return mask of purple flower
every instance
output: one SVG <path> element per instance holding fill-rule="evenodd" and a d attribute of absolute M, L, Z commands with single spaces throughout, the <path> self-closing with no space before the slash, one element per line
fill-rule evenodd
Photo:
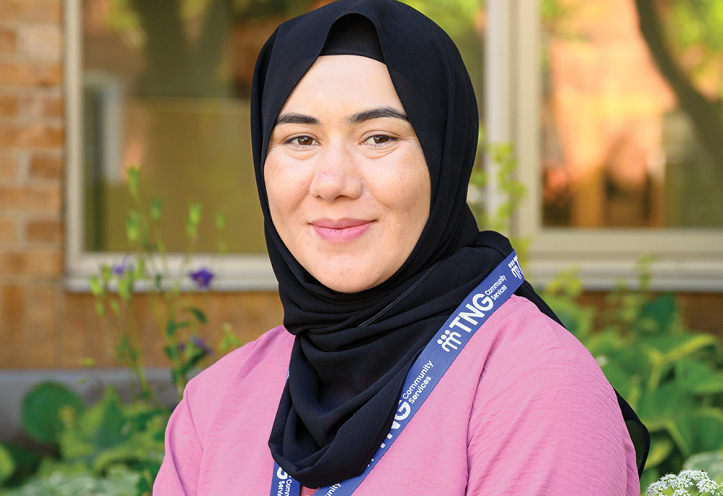
<path fill-rule="evenodd" d="M 194 272 L 189 272 L 189 275 L 193 280 L 199 287 L 204 289 L 208 289 L 211 281 L 215 276 L 215 274 L 204 267 Z"/>
<path fill-rule="evenodd" d="M 191 339 L 191 343 L 197 348 L 201 350 L 204 356 L 212 355 L 213 351 L 205 342 L 201 337 L 193 335 Z M 182 341 L 179 345 L 180 352 L 184 352 L 186 348 L 186 343 Z"/>
<path fill-rule="evenodd" d="M 113 274 L 119 276 L 123 275 L 127 271 L 134 271 L 134 265 L 128 261 L 128 256 L 124 256 L 124 257 L 120 263 L 113 266 L 111 270 Z"/>
<path fill-rule="evenodd" d="M 195 346 L 203 351 L 204 355 L 208 355 L 212 354 L 213 350 L 207 345 L 201 337 L 197 336 L 193 336 L 192 341 Z"/>

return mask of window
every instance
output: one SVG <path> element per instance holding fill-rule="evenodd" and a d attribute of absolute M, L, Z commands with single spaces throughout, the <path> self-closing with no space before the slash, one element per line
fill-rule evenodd
<path fill-rule="evenodd" d="M 528 188 L 526 200 L 510 226 L 512 234 L 531 240 L 529 273 L 534 282 L 544 282 L 566 267 L 577 266 L 588 289 L 612 288 L 620 278 L 635 280 L 635 263 L 643 253 L 652 255 L 653 288 L 683 290 L 723 290 L 723 119 L 720 113 L 723 56 L 713 15 L 702 10 L 715 2 L 628 0 L 545 0 L 521 2 L 488 1 L 489 24 L 487 54 L 486 121 L 492 141 L 514 141 L 520 160 L 520 179 Z"/>
<path fill-rule="evenodd" d="M 199 264 L 209 264 L 217 243 L 213 218 L 216 212 L 225 214 L 227 222 L 223 237 L 229 253 L 221 259 L 215 286 L 220 289 L 272 289 L 277 286 L 265 250 L 262 216 L 258 204 L 252 162 L 249 122 L 249 100 L 252 74 L 259 49 L 280 22 L 324 3 L 311 0 L 180 0 L 158 1 L 132 0 L 71 0 L 66 3 L 66 51 L 67 165 L 66 278 L 68 288 L 84 290 L 88 276 L 96 272 L 100 263 L 120 260 L 128 247 L 124 222 L 133 203 L 127 191 L 127 168 L 137 166 L 149 197 L 163 198 L 163 238 L 169 252 L 183 252 L 186 246 L 184 222 L 189 202 L 202 203 L 205 221 L 195 251 L 209 254 L 196 257 Z M 459 1 L 442 4 L 435 0 L 414 1 L 414 6 L 436 20 L 455 38 L 481 95 L 482 38 L 482 5 Z M 171 270 L 179 270 L 181 255 L 170 256 Z"/>

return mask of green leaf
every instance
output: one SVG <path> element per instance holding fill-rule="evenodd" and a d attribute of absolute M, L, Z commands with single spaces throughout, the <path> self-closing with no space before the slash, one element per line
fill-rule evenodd
<path fill-rule="evenodd" d="M 684 387 L 693 394 L 704 395 L 714 394 L 723 392 L 723 372 L 714 372 L 710 364 L 700 361 L 688 358 L 684 358 L 675 363 L 675 379 Z"/>
<path fill-rule="evenodd" d="M 0 444 L 0 486 L 7 480 L 11 477 L 14 472 L 16 468 L 15 462 L 9 450 L 2 444 Z"/>
<path fill-rule="evenodd" d="M 678 317 L 678 312 L 675 301 L 674 295 L 670 294 L 665 294 L 656 298 L 642 308 L 640 315 L 640 319 L 649 319 L 653 321 L 658 329 L 662 331 L 669 330 Z"/>
<path fill-rule="evenodd" d="M 120 307 L 119 302 L 114 299 L 109 300 L 109 304 L 112 310 L 116 316 L 120 316 Z"/>
<path fill-rule="evenodd" d="M 700 408 L 693 417 L 689 417 L 694 436 L 691 448 L 691 453 L 701 452 L 719 449 L 723 449 L 723 412 L 718 408 Z"/>
<path fill-rule="evenodd" d="M 102 280 L 104 288 L 104 292 L 106 290 L 108 282 L 109 282 L 112 276 L 112 268 L 110 265 L 104 264 L 101 268 Z"/>
<path fill-rule="evenodd" d="M 197 321 L 202 324 L 206 324 L 208 321 L 206 314 L 200 309 L 196 307 L 185 307 L 185 311 L 186 310 L 193 314 Z"/>
<path fill-rule="evenodd" d="M 723 453 L 719 450 L 712 451 L 694 454 L 683 464 L 683 469 L 688 470 L 701 470 L 707 472 L 710 478 L 717 481 L 723 480 Z"/>
<path fill-rule="evenodd" d="M 33 388 L 24 398 L 22 409 L 22 421 L 25 432 L 36 441 L 47 444 L 57 443 L 60 434 L 84 409 L 83 403 L 77 395 L 61 384 L 50 382 L 44 382 Z"/>
<path fill-rule="evenodd" d="M 137 200 L 139 197 L 140 167 L 129 167 L 126 169 L 128 180 L 128 188 L 129 192 L 133 198 Z"/>
<path fill-rule="evenodd" d="M 118 294 L 121 298 L 127 302 L 131 300 L 132 294 L 134 281 L 133 272 L 129 271 L 126 271 L 121 278 L 118 279 Z"/>
<path fill-rule="evenodd" d="M 641 394 L 640 384 L 641 380 L 639 376 L 630 374 L 619 366 L 617 363 L 612 361 L 604 355 L 601 355 L 595 359 L 606 364 L 601 367 L 606 377 L 611 384 L 628 402 L 634 409 L 637 405 Z"/>
<path fill-rule="evenodd" d="M 146 267 L 144 258 L 138 257 L 136 260 L 136 262 L 133 275 L 135 279 L 140 279 L 144 277 L 145 275 L 145 271 Z"/>
<path fill-rule="evenodd" d="M 100 281 L 97 276 L 93 276 L 89 278 L 89 281 L 91 292 L 95 297 L 99 297 L 103 295 L 104 291 Z"/>
<path fill-rule="evenodd" d="M 186 233 L 189 237 L 193 238 L 197 236 L 198 232 L 198 228 L 200 223 L 202 206 L 200 203 L 194 203 L 189 205 L 189 212 L 188 219 L 186 222 Z"/>
<path fill-rule="evenodd" d="M 189 221 L 196 224 L 200 222 L 201 218 L 202 204 L 198 203 L 193 203 L 189 205 Z"/>
<path fill-rule="evenodd" d="M 150 211 L 152 220 L 156 222 L 160 221 L 162 214 L 163 200 L 159 198 L 153 198 L 151 201 Z"/>
<path fill-rule="evenodd" d="M 105 316 L 105 308 L 102 302 L 103 301 L 96 301 L 95 304 L 95 308 L 97 315 L 101 318 Z"/>
<path fill-rule="evenodd" d="M 170 320 L 167 322 L 166 333 L 166 337 L 170 337 L 175 336 L 176 330 L 189 327 L 191 325 L 190 321 L 175 322 Z"/>
<path fill-rule="evenodd" d="M 223 336 L 218 348 L 220 353 L 225 354 L 231 349 L 239 348 L 243 344 L 241 340 L 232 332 L 232 328 L 230 323 L 226 322 L 222 324 Z"/>
<path fill-rule="evenodd" d="M 101 401 L 81 414 L 74 428 L 65 430 L 59 437 L 61 452 L 64 459 L 71 460 L 95 455 L 103 450 L 117 445 L 127 439 L 129 432 L 119 399 L 113 388 L 108 387 Z"/>
<path fill-rule="evenodd" d="M 652 436 L 651 437 L 651 442 L 650 449 L 646 463 L 646 469 L 656 467 L 661 463 L 669 456 L 673 449 L 674 445 L 668 436 L 664 434 L 657 434 Z"/>
<path fill-rule="evenodd" d="M 717 346 L 718 342 L 717 337 L 711 334 L 693 333 L 687 333 L 678 335 L 667 335 L 647 337 L 644 341 L 645 346 L 661 353 L 665 363 L 672 363 L 685 357 L 690 356 L 703 349 L 710 346 Z"/>
<path fill-rule="evenodd" d="M 594 309 L 583 307 L 575 302 L 566 298 L 551 296 L 553 297 L 545 297 L 545 300 L 562 322 L 565 328 L 575 335 L 578 339 L 582 339 L 592 331 L 595 313 Z"/>
<path fill-rule="evenodd" d="M 217 230 L 221 231 L 225 228 L 226 224 L 226 218 L 225 214 L 221 213 L 217 213 L 215 217 L 215 221 Z"/>
<path fill-rule="evenodd" d="M 637 413 L 643 422 L 651 431 L 663 429 L 663 423 L 668 420 L 680 415 L 685 411 L 692 412 L 692 396 L 684 389 L 674 383 L 666 383 L 657 389 L 644 391 L 641 396 L 638 405 Z"/>
<path fill-rule="evenodd" d="M 131 243 L 135 243 L 139 240 L 140 236 L 139 226 L 137 220 L 131 217 L 131 218 L 126 219 L 126 234 L 127 238 Z"/>
<path fill-rule="evenodd" d="M 8 444 L 4 445 L 0 444 L 0 448 L 3 448 L 11 456 L 15 467 L 11 476 L 4 481 L 5 487 L 16 487 L 21 485 L 30 477 L 36 473 L 41 462 L 41 455 L 24 447 L 18 445 Z M 0 487 L 4 483 L 0 480 Z"/>

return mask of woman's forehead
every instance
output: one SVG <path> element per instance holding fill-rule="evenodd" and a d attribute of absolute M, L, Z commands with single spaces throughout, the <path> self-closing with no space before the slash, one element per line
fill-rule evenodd
<path fill-rule="evenodd" d="M 350 111 L 354 108 L 376 108 L 387 107 L 405 114 L 404 108 L 395 89 L 385 65 L 373 59 L 356 55 L 328 55 L 319 57 L 295 87 L 282 107 L 277 118 L 287 112 L 303 109 L 315 113 L 320 110 Z"/>

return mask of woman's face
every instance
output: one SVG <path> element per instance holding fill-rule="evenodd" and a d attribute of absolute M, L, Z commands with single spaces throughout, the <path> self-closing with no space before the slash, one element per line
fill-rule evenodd
<path fill-rule="evenodd" d="M 271 136 L 264 171 L 264 177 L 272 220 L 283 242 L 298 262 L 321 283 L 334 290 L 349 293 L 362 291 L 378 285 L 394 274 L 410 255 L 428 219 L 431 194 L 430 176 L 420 144 L 399 100 L 384 64 L 365 57 L 348 55 L 320 56 L 293 91 L 280 112 Z"/>

